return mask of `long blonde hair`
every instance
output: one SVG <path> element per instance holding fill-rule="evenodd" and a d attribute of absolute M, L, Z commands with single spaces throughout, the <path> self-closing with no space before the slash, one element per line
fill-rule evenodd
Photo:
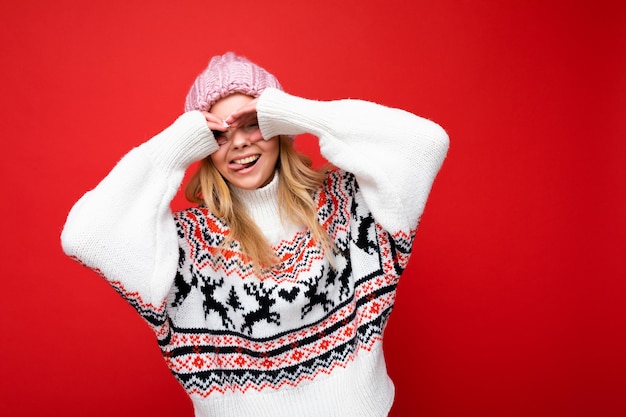
<path fill-rule="evenodd" d="M 222 247 L 226 247 L 234 241 L 238 241 L 244 254 L 248 256 L 257 269 L 268 269 L 280 262 L 277 256 L 257 225 L 248 214 L 244 206 L 230 190 L 229 185 L 215 167 L 210 156 L 202 160 L 198 169 L 190 179 L 185 189 L 185 196 L 190 202 L 204 204 L 212 214 L 224 221 L 230 227 L 230 233 Z M 324 169 L 317 170 L 312 168 L 311 159 L 304 154 L 296 151 L 293 147 L 291 137 L 279 136 L 279 157 L 277 168 L 279 177 L 278 204 L 281 218 L 306 227 L 312 234 L 316 242 L 326 254 L 334 249 L 334 244 L 325 230 L 317 220 L 317 206 L 312 196 L 321 184 L 325 176 Z"/>

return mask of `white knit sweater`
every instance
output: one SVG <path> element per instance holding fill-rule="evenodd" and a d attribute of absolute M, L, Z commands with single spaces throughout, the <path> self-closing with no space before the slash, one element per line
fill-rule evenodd
<path fill-rule="evenodd" d="M 280 220 L 277 204 L 278 176 L 262 190 L 234 190 L 245 202 L 249 212 L 283 261 L 282 268 L 260 277 L 242 255 L 236 241 L 225 253 L 218 250 L 228 231 L 227 225 L 200 206 L 172 214 L 169 206 L 189 165 L 219 148 L 200 112 L 187 112 L 157 136 L 129 152 L 95 189 L 85 194 L 71 210 L 61 237 L 65 253 L 101 274 L 142 316 L 154 330 L 166 363 L 192 399 L 197 417 L 278 417 L 387 416 L 395 391 L 386 371 L 382 347 L 383 332 L 394 301 L 397 282 L 408 261 L 415 233 L 433 181 L 447 153 L 448 136 L 437 124 L 404 111 L 357 100 L 321 102 L 296 97 L 271 88 L 261 94 L 257 108 L 262 137 L 309 133 L 319 138 L 320 153 L 338 169 L 329 172 L 321 189 L 315 195 L 319 219 L 339 249 L 331 264 L 314 243 L 309 232 Z"/>

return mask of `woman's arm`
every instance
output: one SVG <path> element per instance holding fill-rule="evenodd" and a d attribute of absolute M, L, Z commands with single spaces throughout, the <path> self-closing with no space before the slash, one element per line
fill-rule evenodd
<path fill-rule="evenodd" d="M 289 95 L 276 89 L 267 89 L 260 96 L 257 105 L 258 118 L 263 137 L 268 138 L 280 134 L 296 135 L 303 133 L 311 133 L 319 138 L 320 152 L 331 163 L 355 175 L 367 204 L 377 221 L 389 232 L 414 230 L 422 213 L 434 179 L 444 160 L 449 146 L 449 140 L 445 131 L 435 123 L 402 110 L 385 107 L 374 103 L 358 100 L 342 100 L 325 102 L 309 100 Z"/>
<path fill-rule="evenodd" d="M 136 294 L 144 303 L 157 306 L 165 299 L 175 275 L 178 257 L 176 229 L 169 204 L 179 188 L 185 171 L 191 163 L 208 155 L 218 147 L 208 126 L 204 115 L 199 112 L 190 112 L 182 115 L 169 127 L 142 145 L 130 151 L 94 189 L 86 193 L 71 209 L 61 236 L 62 245 L 65 253 L 105 276 L 108 280 L 124 287 L 125 291 Z"/>

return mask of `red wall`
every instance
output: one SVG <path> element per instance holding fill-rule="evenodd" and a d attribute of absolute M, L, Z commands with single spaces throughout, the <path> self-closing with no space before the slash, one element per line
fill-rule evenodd
<path fill-rule="evenodd" d="M 95 274 L 63 257 L 58 238 L 68 210 L 84 191 L 95 185 L 124 153 L 168 125 L 181 111 L 185 92 L 212 55 L 234 49 L 273 71 L 289 92 L 314 99 L 361 98 L 403 108 L 438 121 L 451 136 L 451 151 L 435 184 L 415 245 L 415 254 L 399 288 L 398 303 L 387 332 L 386 353 L 398 393 L 391 417 L 414 416 L 626 416 L 626 265 L 624 253 L 626 248 L 626 8 L 613 1 L 491 1 L 351 0 L 210 2 L 206 1 L 39 1 L 2 3 L 0 15 L 2 74 L 1 112 L 2 116 L 2 250 L 0 304 L 0 414 L 4 416 L 192 416 L 191 404 L 165 366 L 151 332 L 129 306 Z"/>

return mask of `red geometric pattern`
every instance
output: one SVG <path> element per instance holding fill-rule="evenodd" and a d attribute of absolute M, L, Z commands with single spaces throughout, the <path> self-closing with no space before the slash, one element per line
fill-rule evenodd
<path fill-rule="evenodd" d="M 282 242 L 274 248 L 284 263 L 282 270 L 269 272 L 260 280 L 236 243 L 224 251 L 220 247 L 229 231 L 223 223 L 204 208 L 186 210 L 175 214 L 180 240 L 181 250 L 179 270 L 169 297 L 159 306 L 144 302 L 140 294 L 128 291 L 120 281 L 110 282 L 151 325 L 155 332 L 168 366 L 188 392 L 207 397 L 215 392 L 241 392 L 293 386 L 347 365 L 362 351 L 370 351 L 380 340 L 394 303 L 397 282 L 408 261 L 415 231 L 400 232 L 392 236 L 373 220 L 370 213 L 358 204 L 358 184 L 351 174 L 336 170 L 330 172 L 323 188 L 316 196 L 319 218 L 339 249 L 333 266 L 328 262 L 307 232 L 297 233 L 291 240 Z"/>

